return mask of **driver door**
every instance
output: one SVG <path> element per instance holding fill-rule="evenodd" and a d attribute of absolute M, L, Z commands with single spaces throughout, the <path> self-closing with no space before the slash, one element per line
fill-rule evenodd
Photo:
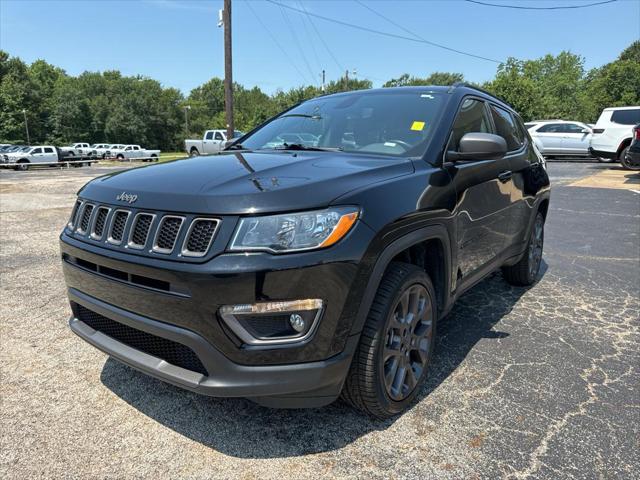
<path fill-rule="evenodd" d="M 458 275 L 462 280 L 469 279 L 477 272 L 482 275 L 481 269 L 506 249 L 509 230 L 511 195 L 512 183 L 508 159 L 501 158 L 490 160 L 472 160 L 458 161 L 448 166 L 456 191 L 457 198 L 455 211 Z M 479 132 L 486 133 L 495 133 L 493 125 L 487 105 L 483 100 L 468 97 L 463 100 L 453 125 L 447 150 L 457 151 L 460 140 L 467 133 Z"/>

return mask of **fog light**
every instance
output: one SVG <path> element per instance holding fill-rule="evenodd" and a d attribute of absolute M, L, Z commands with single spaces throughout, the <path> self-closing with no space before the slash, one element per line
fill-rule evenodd
<path fill-rule="evenodd" d="M 319 299 L 307 299 L 305 300 L 270 302 L 251 304 L 229 305 L 220 308 L 220 315 L 224 321 L 239 338 L 244 342 L 251 345 L 302 342 L 313 334 L 323 310 L 323 302 Z"/>
<path fill-rule="evenodd" d="M 290 323 L 293 329 L 297 332 L 301 332 L 305 330 L 305 322 L 303 318 L 298 314 L 291 314 L 289 320 Z"/>

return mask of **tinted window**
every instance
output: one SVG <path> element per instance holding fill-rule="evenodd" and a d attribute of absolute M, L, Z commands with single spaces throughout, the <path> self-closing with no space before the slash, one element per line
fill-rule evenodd
<path fill-rule="evenodd" d="M 205 139 L 208 140 L 212 140 L 213 138 L 213 136 L 214 132 L 210 131 L 206 133 Z"/>
<path fill-rule="evenodd" d="M 44 147 L 44 152 L 47 153 L 52 153 L 54 152 L 53 148 L 47 147 L 45 149 Z"/>
<path fill-rule="evenodd" d="M 634 125 L 640 122 L 640 109 L 631 109 L 629 110 L 617 110 L 612 113 L 611 121 L 615 123 L 626 125 Z"/>
<path fill-rule="evenodd" d="M 518 150 L 523 144 L 523 136 L 515 121 L 509 112 L 501 108 L 491 105 L 490 108 L 496 129 L 496 133 L 500 136 L 504 138 L 507 144 L 507 150 L 510 151 Z"/>
<path fill-rule="evenodd" d="M 577 133 L 581 134 L 585 127 L 582 126 L 577 124 L 565 124 L 565 132 L 568 133 Z"/>
<path fill-rule="evenodd" d="M 34 154 L 38 154 L 42 153 L 42 149 L 41 148 L 38 148 L 34 149 L 29 153 Z"/>
<path fill-rule="evenodd" d="M 243 146 L 249 149 L 286 149 L 284 137 L 295 138 L 294 143 L 316 148 L 339 149 L 355 153 L 378 154 L 397 157 L 417 157 L 423 155 L 439 120 L 447 95 L 433 91 L 412 89 L 402 90 L 387 89 L 373 92 L 354 92 L 317 98 L 307 101 L 279 116 L 243 139 Z"/>
<path fill-rule="evenodd" d="M 561 133 L 563 129 L 563 124 L 546 124 L 548 125 L 544 125 L 537 130 L 538 133 Z"/>
<path fill-rule="evenodd" d="M 219 140 L 219 141 L 223 140 L 223 137 L 221 133 L 220 132 L 216 132 L 215 135 L 215 140 Z"/>
<path fill-rule="evenodd" d="M 467 133 L 477 132 L 486 133 L 491 133 L 490 124 L 485 107 L 484 102 L 473 99 L 465 99 L 462 104 L 459 111 L 453 126 L 449 149 L 456 151 L 459 149 L 459 143 L 462 137 Z"/>

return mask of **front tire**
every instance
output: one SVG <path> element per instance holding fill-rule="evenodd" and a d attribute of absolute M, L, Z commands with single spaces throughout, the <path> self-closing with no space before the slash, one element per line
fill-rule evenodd
<path fill-rule="evenodd" d="M 405 411 L 415 399 L 426 376 L 434 345 L 437 310 L 433 286 L 429 277 L 424 270 L 411 264 L 391 262 L 380 284 L 369 313 L 342 392 L 342 398 L 354 407 L 374 417 L 382 419 L 391 417 Z"/>
<path fill-rule="evenodd" d="M 525 254 L 519 262 L 511 266 L 506 266 L 502 268 L 503 276 L 508 283 L 518 286 L 530 286 L 536 281 L 540 268 L 541 264 L 544 240 L 544 216 L 539 212 L 537 212 Z"/>
<path fill-rule="evenodd" d="M 18 162 L 18 164 L 13 168 L 17 171 L 27 171 L 29 168 L 29 162 L 25 160 L 22 160 Z"/>
<path fill-rule="evenodd" d="M 624 168 L 630 170 L 636 171 L 640 170 L 640 165 L 633 165 L 627 161 L 627 154 L 630 148 L 629 146 L 625 148 L 621 154 L 620 158 L 620 162 L 623 167 Z"/>

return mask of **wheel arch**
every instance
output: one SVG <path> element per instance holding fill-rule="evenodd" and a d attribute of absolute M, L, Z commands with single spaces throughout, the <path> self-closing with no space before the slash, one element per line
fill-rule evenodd
<path fill-rule="evenodd" d="M 445 309 L 449 299 L 449 291 L 448 287 L 451 283 L 451 244 L 447 230 L 443 225 L 431 225 L 408 233 L 386 245 L 378 256 L 370 275 L 350 334 L 357 334 L 361 332 L 370 308 L 383 276 L 389 264 L 393 261 L 404 261 L 423 267 L 431 278 L 436 294 L 439 314 Z"/>
<path fill-rule="evenodd" d="M 625 138 L 620 144 L 616 152 L 616 158 L 621 160 L 621 156 L 624 149 L 630 145 L 632 141 L 631 137 L 627 138 Z"/>

